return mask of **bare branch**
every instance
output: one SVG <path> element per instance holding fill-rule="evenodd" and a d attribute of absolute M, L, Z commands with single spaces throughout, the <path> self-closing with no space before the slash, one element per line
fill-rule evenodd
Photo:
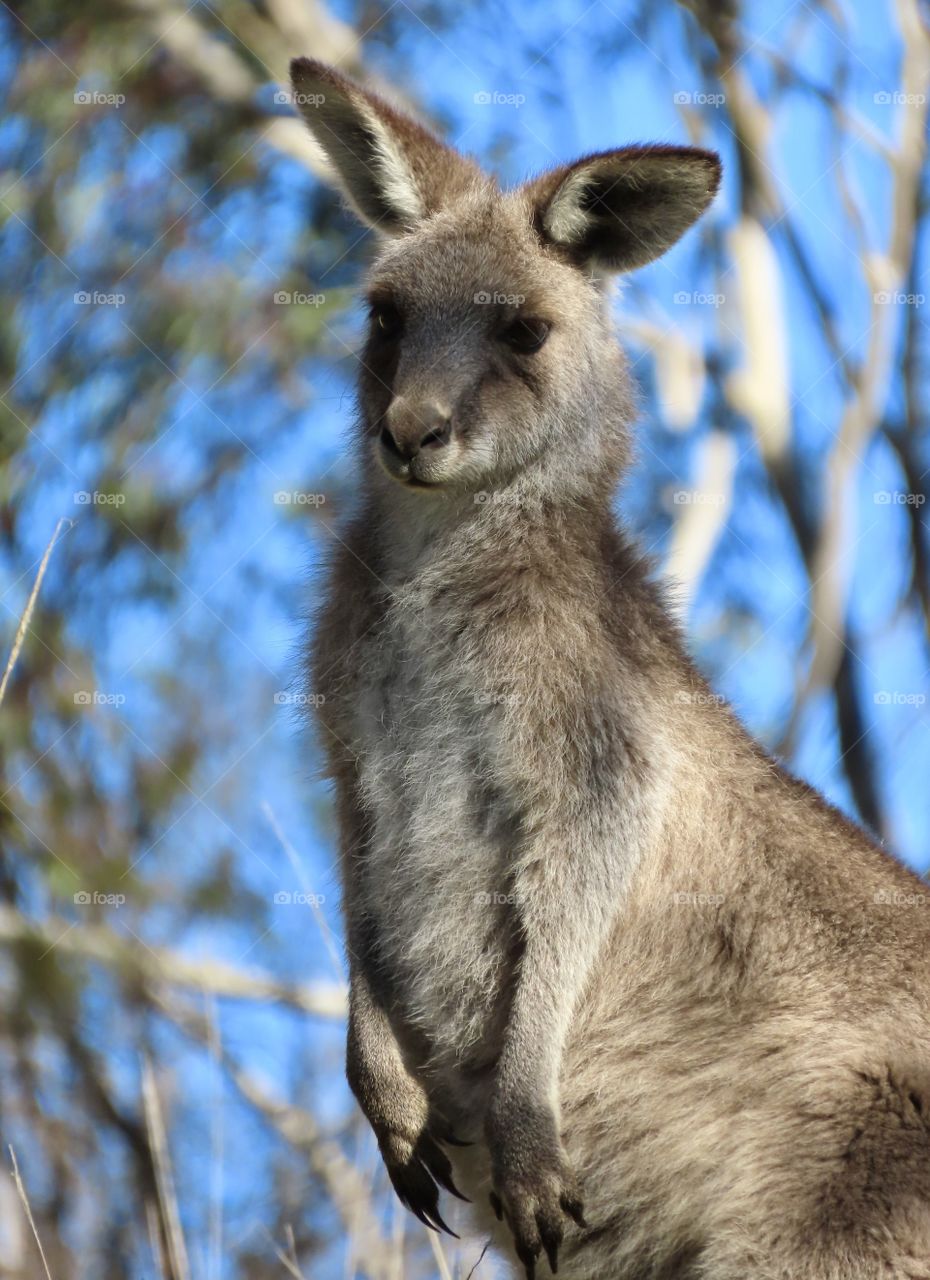
<path fill-rule="evenodd" d="M 221 1050 L 222 1061 L 230 1079 L 242 1097 L 256 1109 L 285 1142 L 305 1153 L 328 1194 L 348 1233 L 354 1234 L 358 1240 L 358 1266 L 370 1280 L 389 1280 L 392 1250 L 377 1228 L 377 1213 L 361 1173 L 345 1156 L 337 1143 L 324 1137 L 315 1118 L 310 1112 L 274 1097 L 265 1085 L 231 1059 L 227 1052 Z M 202 1045 L 209 1046 L 210 1034 L 208 1021 L 188 1005 L 163 997 L 153 1000 L 156 1007 Z"/>
<path fill-rule="evenodd" d="M 171 1280 L 190 1280 L 190 1271 L 186 1248 L 181 1227 L 164 1123 L 153 1068 L 148 1056 L 144 1055 L 142 1061 L 142 1093 L 147 1135 L 155 1176 L 159 1209 L 169 1256 Z"/>
<path fill-rule="evenodd" d="M 231 999 L 262 1001 L 281 1004 L 315 1016 L 338 1019 L 346 1015 L 345 989 L 334 983 L 288 984 L 262 974 L 235 968 L 215 959 L 190 960 L 164 948 L 150 947 L 135 937 L 125 938 L 104 926 L 72 924 L 54 916 L 40 923 L 27 918 L 9 906 L 0 906 L 0 943 L 32 942 L 44 948 L 102 963 L 150 984 L 189 987 Z"/>
<path fill-rule="evenodd" d="M 38 1249 L 47 1280 L 52 1280 L 52 1276 L 36 1225 L 22 1179 L 20 1174 L 14 1148 L 9 1145 L 9 1150 L 13 1168 L 13 1174 L 15 1185 L 26 1215 Z"/>
<path fill-rule="evenodd" d="M 28 631 L 44 576 L 52 553 L 62 528 L 67 524 L 70 528 L 71 522 L 64 518 L 60 518 L 40 562 L 35 581 L 19 623 L 5 670 L 0 681 L 0 704 L 2 704 L 10 677 L 20 653 Z"/>

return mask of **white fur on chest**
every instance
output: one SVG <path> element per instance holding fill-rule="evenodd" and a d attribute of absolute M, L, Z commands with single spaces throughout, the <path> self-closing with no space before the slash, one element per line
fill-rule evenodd
<path fill-rule="evenodd" d="M 476 674 L 457 653 L 444 618 L 406 596 L 395 602 L 382 625 L 362 643 L 353 730 L 362 798 L 371 834 L 359 888 L 367 916 L 374 926 L 378 951 L 404 1002 L 404 1017 L 428 1037 L 436 1064 L 484 1065 L 490 1051 L 489 1034 L 501 1013 L 501 991 L 506 982 L 514 911 L 508 897 L 507 863 L 512 859 L 516 816 L 494 781 L 502 747 L 501 710 L 482 695 Z"/>

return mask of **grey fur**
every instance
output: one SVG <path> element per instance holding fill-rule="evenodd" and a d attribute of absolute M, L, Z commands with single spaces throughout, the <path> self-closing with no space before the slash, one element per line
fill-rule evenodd
<path fill-rule="evenodd" d="M 361 502 L 339 539 L 309 666 L 339 808 L 351 989 L 348 1074 L 401 1198 L 425 1220 L 440 1224 L 439 1187 L 460 1187 L 473 1201 L 473 1227 L 490 1232 L 518 1274 L 546 1267 L 543 1250 L 571 1280 L 907 1280 L 930 1277 L 930 893 L 925 885 L 757 748 L 696 672 L 645 563 L 611 515 L 611 499 L 628 456 L 633 407 L 623 358 L 611 332 L 603 272 L 648 261 L 680 236 L 712 199 L 720 169 L 713 154 L 684 148 L 631 148 L 586 159 L 508 193 L 411 122 L 327 67 L 301 59 L 292 70 L 305 115 L 357 210 L 386 234 L 368 283 L 374 322 L 361 365 L 357 450 L 363 465 Z"/>

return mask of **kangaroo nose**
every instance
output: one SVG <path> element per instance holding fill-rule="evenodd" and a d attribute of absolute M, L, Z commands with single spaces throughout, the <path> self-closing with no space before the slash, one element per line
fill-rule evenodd
<path fill-rule="evenodd" d="M 398 412 L 399 407 L 396 401 L 386 415 L 388 420 L 383 426 L 380 437 L 381 443 L 387 452 L 408 461 L 424 449 L 444 447 L 450 440 L 452 433 L 452 418 L 444 409 L 436 404 L 403 405 L 403 413 Z"/>

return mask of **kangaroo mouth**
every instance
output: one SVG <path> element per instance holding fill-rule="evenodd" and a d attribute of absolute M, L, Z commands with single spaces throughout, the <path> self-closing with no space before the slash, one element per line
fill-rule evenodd
<path fill-rule="evenodd" d="M 383 469 L 393 480 L 407 488 L 420 488 L 424 489 L 436 487 L 436 482 L 417 474 L 412 461 L 401 461 L 387 457 L 381 454 L 379 460 Z"/>

